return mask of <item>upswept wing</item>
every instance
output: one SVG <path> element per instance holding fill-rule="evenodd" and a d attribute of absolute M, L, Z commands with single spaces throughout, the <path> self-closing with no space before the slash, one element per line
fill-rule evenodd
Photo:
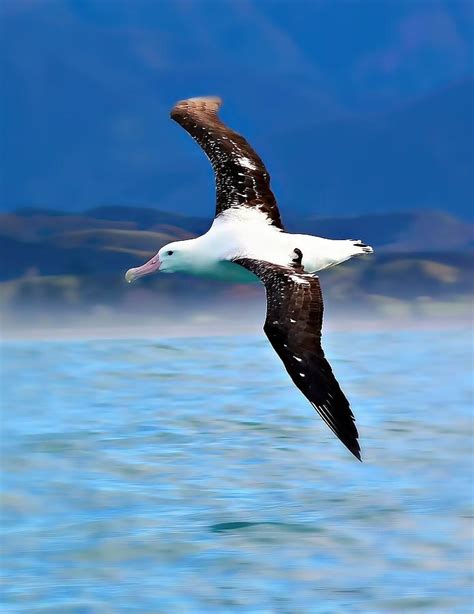
<path fill-rule="evenodd" d="M 207 155 L 214 169 L 216 184 L 216 216 L 231 208 L 242 207 L 254 208 L 266 215 L 272 225 L 283 230 L 283 228 L 276 200 L 270 188 L 270 176 L 262 161 L 245 139 L 225 125 L 217 115 L 222 101 L 216 97 L 205 97 L 188 99 L 177 103 L 171 111 L 171 118 L 181 125 L 198 143 Z"/>
<path fill-rule="evenodd" d="M 270 342 L 282 361 L 292 380 L 318 412 L 324 421 L 351 452 L 361 461 L 360 449 L 355 419 L 349 404 L 336 379 L 321 347 L 321 335 L 323 312 L 322 294 L 318 277 L 302 273 L 302 266 L 286 267 L 247 258 L 240 258 L 233 261 L 256 274 L 265 285 L 267 298 L 267 312 L 264 330 Z M 301 254 L 299 250 L 294 251 Z"/>

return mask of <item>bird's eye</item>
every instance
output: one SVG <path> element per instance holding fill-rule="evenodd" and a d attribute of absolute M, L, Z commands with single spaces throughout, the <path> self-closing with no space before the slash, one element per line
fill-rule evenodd
<path fill-rule="evenodd" d="M 173 251 L 169 250 L 171 251 L 167 251 L 167 255 L 171 256 L 172 254 L 173 256 Z"/>

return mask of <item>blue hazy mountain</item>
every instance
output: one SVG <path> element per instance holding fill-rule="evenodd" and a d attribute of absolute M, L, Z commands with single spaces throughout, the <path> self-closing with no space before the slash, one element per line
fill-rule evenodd
<path fill-rule="evenodd" d="M 207 305 L 232 300 L 241 298 L 262 297 L 257 283 L 253 288 L 231 287 L 228 283 L 177 275 L 154 275 L 131 287 L 125 283 L 123 275 L 126 269 L 141 264 L 166 243 L 200 234 L 209 226 L 209 219 L 188 217 L 158 210 L 135 207 L 116 206 L 96 208 L 81 212 L 66 212 L 29 208 L 0 214 L 0 258 L 9 263 L 0 273 L 0 294 L 5 314 L 30 318 L 31 310 L 50 315 L 99 308 L 120 309 L 128 305 L 133 310 L 156 309 L 157 295 L 161 310 L 165 304 L 174 314 L 179 305 Z M 375 254 L 369 258 L 355 259 L 345 265 L 321 273 L 327 298 L 333 303 L 347 306 L 347 300 L 364 310 L 364 305 L 373 313 L 394 301 L 407 300 L 429 305 L 430 301 L 439 300 L 453 310 L 472 296 L 472 258 L 473 226 L 445 213 L 425 211 L 410 211 L 396 214 L 384 213 L 345 218 L 299 218 L 290 223 L 290 230 L 303 230 L 334 238 L 362 237 L 374 246 Z"/>
<path fill-rule="evenodd" d="M 299 215 L 341 215 L 422 208 L 439 209 L 466 217 L 472 204 L 472 71 L 470 40 L 472 17 L 468 3 L 437 2 L 387 3 L 306 2 L 296 10 L 292 2 L 214 2 L 95 0 L 50 2 L 11 2 L 2 4 L 1 73 L 4 89 L 0 102 L 2 137 L 0 205 L 4 210 L 22 206 L 43 206 L 72 211 L 105 204 L 151 206 L 195 216 L 212 215 L 213 179 L 207 161 L 188 136 L 168 119 L 169 108 L 178 98 L 209 93 L 224 96 L 223 118 L 253 142 L 272 173 L 275 190 L 284 210 Z"/>

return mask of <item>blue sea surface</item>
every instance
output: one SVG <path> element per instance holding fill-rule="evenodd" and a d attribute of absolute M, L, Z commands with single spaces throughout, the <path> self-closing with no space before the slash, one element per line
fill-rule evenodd
<path fill-rule="evenodd" d="M 2 346 L 3 600 L 5 612 L 248 612 L 315 613 L 356 612 L 472 612 L 472 421 L 472 352 L 467 331 L 343 332 L 325 334 L 325 350 L 357 416 L 364 463 L 359 463 L 332 434 L 295 387 L 263 337 L 6 342 Z"/>

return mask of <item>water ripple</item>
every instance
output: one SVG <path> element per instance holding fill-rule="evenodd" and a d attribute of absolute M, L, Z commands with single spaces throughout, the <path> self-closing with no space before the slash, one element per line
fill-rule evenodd
<path fill-rule="evenodd" d="M 261 339 L 243 338 L 7 343 L 3 345 L 3 398 L 2 451 L 4 600 L 6 611 L 105 612 L 130 611 L 238 612 L 471 612 L 470 544 L 472 510 L 471 423 L 472 384 L 469 371 L 472 354 L 462 332 L 442 331 L 412 333 L 343 333 L 326 335 L 327 353 L 358 417 L 365 463 L 356 463 L 293 387 L 275 355 Z"/>

